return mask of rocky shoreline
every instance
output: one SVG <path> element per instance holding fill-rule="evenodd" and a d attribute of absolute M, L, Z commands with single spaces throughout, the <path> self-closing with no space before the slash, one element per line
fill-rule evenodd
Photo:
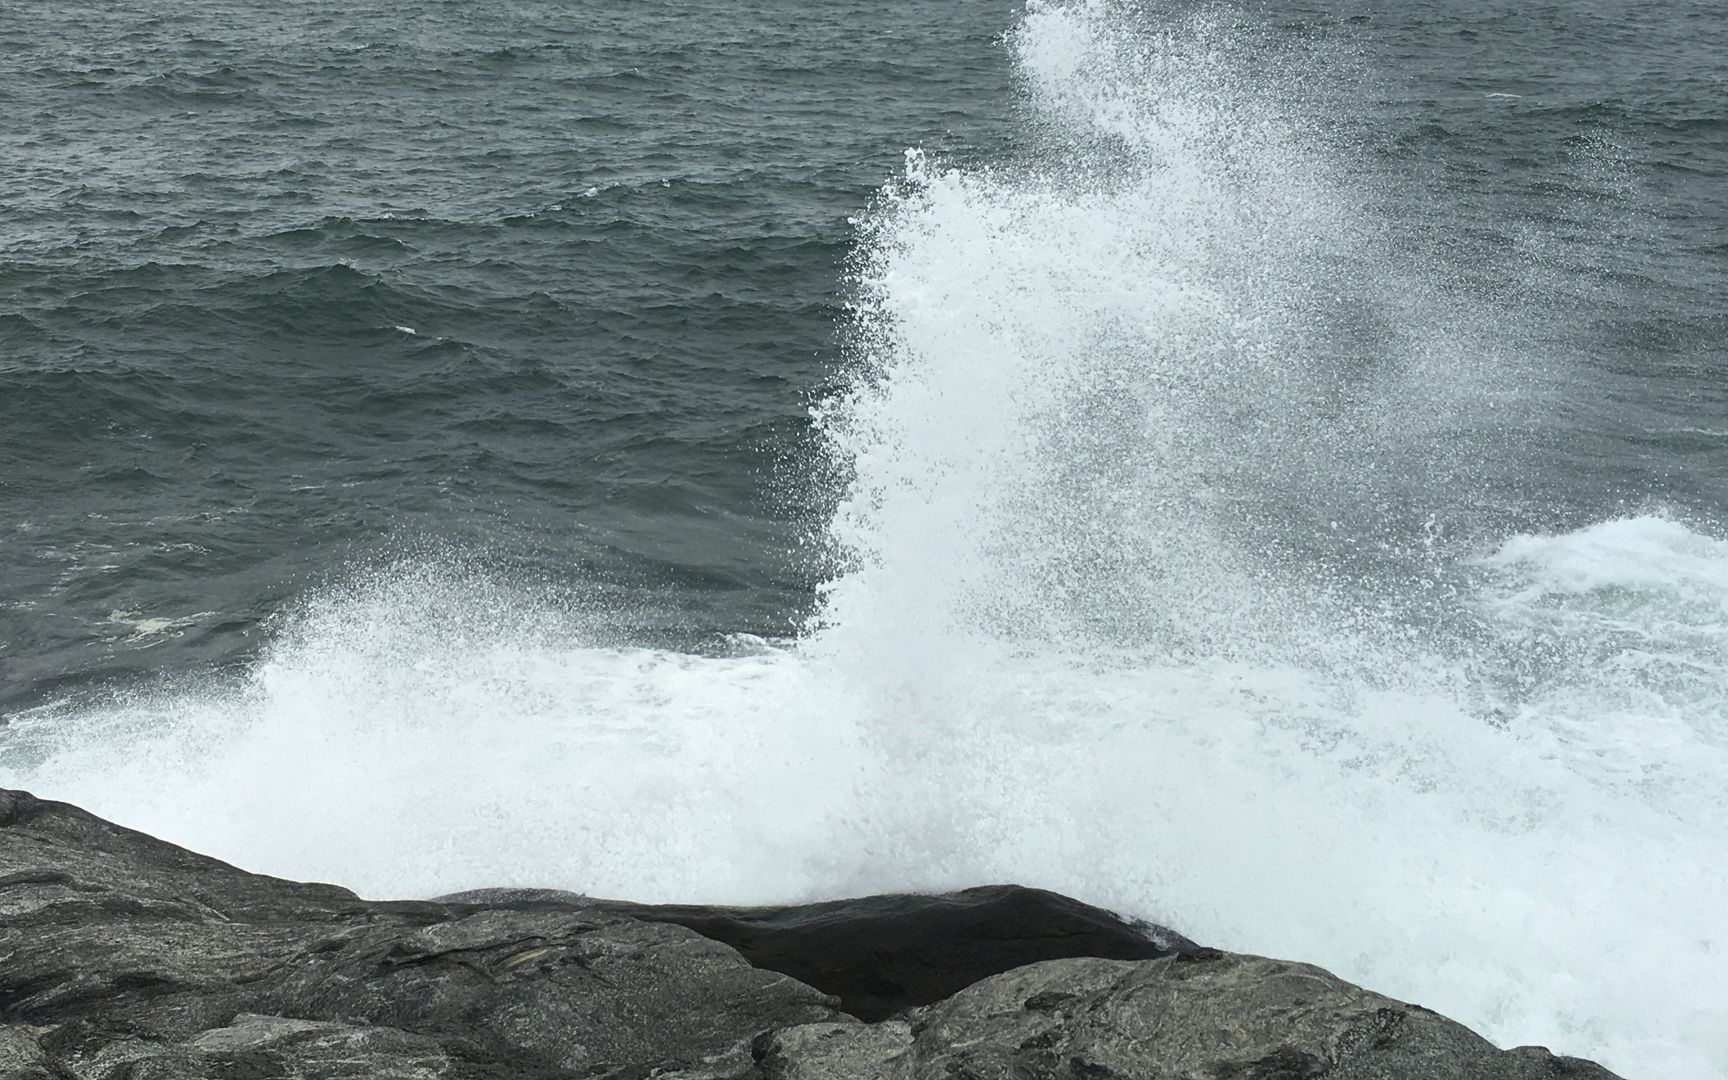
<path fill-rule="evenodd" d="M 940 896 L 889 896 L 766 909 L 638 905 L 546 890 L 483 890 L 426 901 L 364 901 L 342 888 L 258 876 L 103 820 L 74 806 L 0 789 L 0 1080 L 265 1080 L 269 1078 L 589 1078 L 611 1080 L 1112 1080 L 1307 1080 L 1613 1078 L 1602 1066 L 1531 1047 L 1503 1051 L 1441 1015 L 1361 989 L 1310 965 L 1220 951 L 1048 892 L 1001 885 Z"/>

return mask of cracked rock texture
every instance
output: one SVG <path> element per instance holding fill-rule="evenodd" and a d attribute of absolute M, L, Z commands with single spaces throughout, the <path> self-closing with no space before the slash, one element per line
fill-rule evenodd
<path fill-rule="evenodd" d="M 1025 1078 L 1193 1078 L 1199 1080 L 1612 1077 L 1598 1066 L 1531 1047 L 1505 1052 L 1439 1015 L 1368 992 L 1306 965 L 1220 952 L 1045 891 L 999 886 L 934 897 L 894 896 L 765 909 L 643 906 L 545 890 L 487 890 L 430 901 L 367 902 L 340 888 L 257 876 L 60 804 L 0 789 L 0 1080 L 268 1080 L 272 1078 L 606 1078 L 610 1080 L 1001 1080 Z"/>

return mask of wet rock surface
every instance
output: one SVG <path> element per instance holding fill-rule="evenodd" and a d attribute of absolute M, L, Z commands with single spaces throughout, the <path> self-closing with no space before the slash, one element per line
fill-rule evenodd
<path fill-rule="evenodd" d="M 1593 1063 L 1558 1057 L 1536 1047 L 1506 1052 L 1439 1014 L 1364 990 L 1313 966 L 1213 949 L 1139 963 L 1078 958 L 1040 963 L 983 981 L 921 1014 L 913 1025 L 911 1043 L 894 1077 L 1069 1077 L 1086 1080 L 1155 1076 L 1233 1080 L 1390 1080 L 1394 1078 L 1528 1080 L 1559 1077 L 1602 1080 L 1614 1075 Z"/>
<path fill-rule="evenodd" d="M 930 1080 L 938 1078 L 1191 1077 L 1207 1080 L 1610 1077 L 1601 1067 L 1534 1049 L 1505 1052 L 1439 1015 L 1371 993 L 1309 966 L 1204 949 L 1169 931 L 1119 918 L 1053 893 L 1001 885 L 941 896 L 891 896 L 764 909 L 634 905 L 542 890 L 486 890 L 430 901 L 368 902 L 341 888 L 258 876 L 25 792 L 0 791 L 0 1080 L 328 1077 L 453 1078 L 533 1077 L 690 1080 Z"/>
<path fill-rule="evenodd" d="M 792 976 L 838 997 L 843 1011 L 865 1021 L 883 1020 L 908 1008 L 938 1002 L 984 978 L 1042 960 L 1080 956 L 1128 960 L 1152 959 L 1200 948 L 1167 928 L 1122 918 L 1053 892 L 1014 886 L 986 886 L 943 895 L 893 894 L 792 906 L 749 908 L 639 904 L 598 900 L 556 890 L 479 890 L 447 896 L 443 900 L 517 907 L 525 910 L 591 907 L 646 920 L 678 924 L 733 947 L 753 965 Z"/>

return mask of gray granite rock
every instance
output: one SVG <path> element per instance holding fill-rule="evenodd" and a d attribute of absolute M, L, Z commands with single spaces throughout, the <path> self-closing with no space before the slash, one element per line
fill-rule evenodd
<path fill-rule="evenodd" d="M 668 1076 L 727 1078 L 755 1075 L 752 1043 L 764 1031 L 842 1016 L 831 997 L 784 975 L 751 966 L 735 950 L 680 926 L 591 910 L 486 910 L 467 905 L 362 902 L 346 890 L 255 876 L 107 823 L 71 806 L 0 792 L 0 1019 L 48 1032 L 35 1040 L 75 1075 L 101 1078 L 194 1075 L 318 1076 L 321 1059 L 352 1055 L 358 1075 L 449 1076 L 623 1076 L 650 1070 Z M 257 1019 L 235 1023 L 242 1014 L 327 1025 L 294 1031 Z"/>
<path fill-rule="evenodd" d="M 34 1031 L 20 1025 L 0 1023 L 0 1080 L 70 1080 L 72 1075 L 53 1060 L 40 1044 Z"/>
<path fill-rule="evenodd" d="M 839 1022 L 800 1025 L 776 1031 L 758 1042 L 757 1053 L 764 1080 L 890 1080 L 904 1064 L 913 1041 L 909 1023 L 890 1019 L 879 1023 Z"/>
<path fill-rule="evenodd" d="M 1068 1080 L 1126 1080 L 1144 1077 L 1202 1080 L 1530 1080 L 1561 1077 L 1608 1080 L 1614 1075 L 1594 1064 L 1532 1048 L 1505 1052 L 1444 1016 L 1356 987 L 1315 966 L 1209 950 L 1135 964 L 1090 958 L 1044 962 L 985 980 L 922 1012 L 914 1022 L 914 1042 L 888 1075 L 898 1080 Z"/>
<path fill-rule="evenodd" d="M 134 1040 L 113 1041 L 81 1063 L 80 1074 L 93 1080 L 231 1080 L 236 1077 L 277 1077 L 295 1080 L 440 1080 L 474 1073 L 461 1070 L 434 1040 L 389 1027 L 361 1026 L 241 1013 L 229 1024 L 180 1043 Z"/>
<path fill-rule="evenodd" d="M 1346 983 L 1315 967 L 1204 949 L 1166 930 L 1117 917 L 1052 893 L 1003 885 L 941 896 L 891 896 L 765 909 L 646 906 L 538 890 L 486 891 L 430 901 L 369 902 L 341 888 L 257 876 L 102 820 L 75 807 L 0 789 L 0 1080 L 250 1080 L 377 1077 L 386 1080 L 1011 1080 L 1306 1080 L 1533 1080 L 1538 1077 L 1612 1078 L 1606 1069 L 1530 1047 L 1503 1052 L 1454 1022 Z"/>

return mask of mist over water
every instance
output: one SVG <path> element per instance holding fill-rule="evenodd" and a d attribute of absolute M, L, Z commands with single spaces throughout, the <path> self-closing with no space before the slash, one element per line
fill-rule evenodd
<path fill-rule="evenodd" d="M 1314 62 L 1236 23 L 1082 2 L 1034 5 L 1007 39 L 1019 82 L 1023 152 L 988 169 L 917 151 L 860 221 L 844 389 L 814 406 L 836 510 L 810 555 L 835 567 L 803 632 L 776 642 L 739 634 L 701 655 L 633 645 L 603 605 L 444 559 L 408 560 L 317 592 L 275 619 L 265 653 L 245 671 L 16 716 L 0 747 L 0 778 L 263 872 L 337 881 L 373 896 L 429 895 L 479 885 L 548 885 L 641 900 L 759 902 L 1016 880 L 1161 921 L 1206 944 L 1309 961 L 1466 1022 L 1501 1044 L 1542 1043 L 1637 1076 L 1712 1078 L 1728 1063 L 1728 864 L 1728 544 L 1718 523 L 1652 508 L 1575 527 L 1532 531 L 1544 493 L 1515 497 L 1557 382 L 1542 347 L 1543 299 L 1471 293 L 1466 274 L 1382 215 L 1397 194 L 1355 160 Z"/>

